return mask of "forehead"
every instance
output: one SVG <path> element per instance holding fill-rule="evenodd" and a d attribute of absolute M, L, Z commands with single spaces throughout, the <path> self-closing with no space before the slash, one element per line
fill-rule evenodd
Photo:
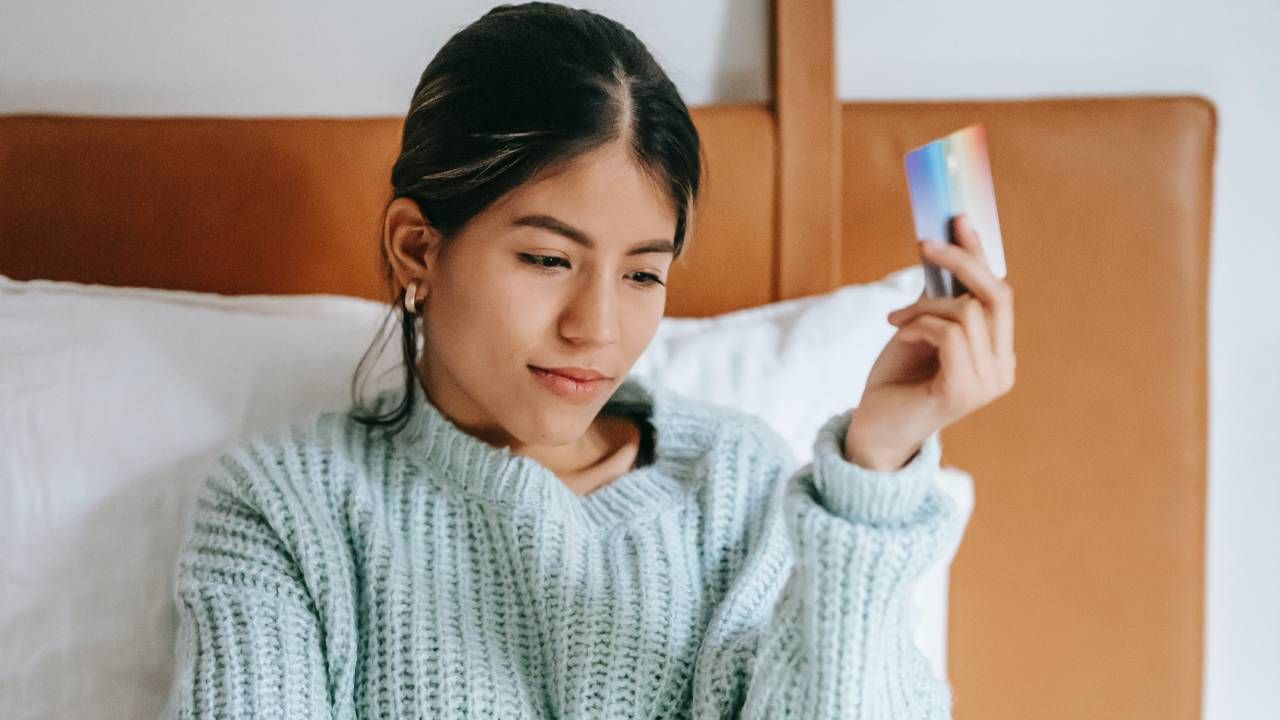
<path fill-rule="evenodd" d="M 529 213 L 545 213 L 578 225 L 599 225 L 606 229 L 615 224 L 625 225 L 620 230 L 629 235 L 636 232 L 670 236 L 674 231 L 676 215 L 672 200 L 661 184 L 614 144 L 586 154 L 540 175 L 512 192 L 502 208 L 508 222 Z"/>

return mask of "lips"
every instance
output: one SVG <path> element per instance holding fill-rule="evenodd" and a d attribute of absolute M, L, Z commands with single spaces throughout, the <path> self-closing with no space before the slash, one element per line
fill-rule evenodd
<path fill-rule="evenodd" d="M 608 379 L 608 376 L 593 370 L 580 368 L 549 368 L 529 365 L 529 367 L 551 373 L 574 380 L 578 382 L 586 382 L 594 380 Z"/>
<path fill-rule="evenodd" d="M 539 384 L 560 398 L 574 402 L 590 402 L 609 387 L 609 378 L 604 378 L 580 381 L 564 375 L 535 366 L 529 365 L 531 374 Z M 581 374 L 592 374 L 590 370 Z M 574 372 L 582 370 L 575 367 Z"/>

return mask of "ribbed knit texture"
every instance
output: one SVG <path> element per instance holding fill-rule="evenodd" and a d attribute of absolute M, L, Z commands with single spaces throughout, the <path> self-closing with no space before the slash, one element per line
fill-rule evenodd
<path fill-rule="evenodd" d="M 935 484 L 941 449 L 936 432 L 900 471 L 876 472 L 847 462 L 841 453 L 850 410 L 829 418 L 815 438 L 815 461 L 800 468 L 781 436 L 757 416 L 684 397 L 645 378 L 629 376 L 610 401 L 646 404 L 655 432 L 655 460 L 580 498 L 536 460 L 491 446 L 463 432 L 417 392 L 411 422 L 399 436 L 386 437 L 340 412 L 325 413 L 245 439 L 222 454 L 200 493 L 176 572 L 179 621 L 176 674 L 165 716 L 187 718 L 950 718 L 952 694 L 913 643 L 909 621 L 912 583 L 963 529 L 957 507 Z M 383 411 L 401 398 L 389 390 L 375 399 Z"/>

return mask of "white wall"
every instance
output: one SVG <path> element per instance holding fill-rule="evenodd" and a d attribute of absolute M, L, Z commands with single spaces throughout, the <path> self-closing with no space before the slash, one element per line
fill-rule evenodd
<path fill-rule="evenodd" d="M 1280 180 L 1280 4 L 1272 0 L 1226 0 L 1214 4 L 1184 0 L 1080 0 L 1052 3 L 1011 0 L 974 0 L 967 3 L 847 0 L 837 3 L 840 99 L 977 98 L 1182 92 L 1204 94 L 1217 103 L 1220 119 L 1210 297 L 1210 467 L 1205 692 L 1205 720 L 1243 720 L 1276 716 L 1280 704 L 1267 696 L 1280 671 L 1280 524 L 1268 522 L 1280 513 L 1280 330 L 1273 278 L 1280 261 L 1280 226 L 1273 219 Z M 467 0 L 370 3 L 269 0 L 204 3 L 164 1 L 6 0 L 0 10 L 0 112 L 55 112 L 154 115 L 391 115 L 403 113 L 422 68 L 446 38 L 496 3 Z M 690 103 L 761 101 L 769 95 L 765 0 L 645 1 L 599 0 L 579 3 L 621 20 L 645 40 Z"/>

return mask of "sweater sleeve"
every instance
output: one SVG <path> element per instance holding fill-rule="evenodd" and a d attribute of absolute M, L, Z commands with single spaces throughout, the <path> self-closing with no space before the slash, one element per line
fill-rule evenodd
<path fill-rule="evenodd" d="M 776 488 L 757 541 L 713 619 L 695 671 L 694 717 L 950 719 L 952 701 L 950 685 L 939 677 L 914 643 L 910 621 L 911 591 L 915 580 L 938 558 L 954 533 L 964 530 L 958 508 L 935 484 L 942 448 L 935 432 L 905 466 L 895 471 L 875 471 L 849 462 L 843 458 L 843 440 L 851 415 L 852 410 L 831 417 L 817 433 L 813 461 L 788 475 L 784 470 L 793 457 L 778 433 L 765 429 L 763 474 Z"/>
<path fill-rule="evenodd" d="M 197 497 L 188 534 L 178 560 L 175 595 L 179 615 L 175 673 L 163 718 L 307 717 L 315 719 L 332 717 L 321 626 L 303 578 L 278 530 L 272 526 L 262 508 L 274 500 L 256 479 L 272 461 L 250 453 L 229 452 L 220 457 Z"/>

